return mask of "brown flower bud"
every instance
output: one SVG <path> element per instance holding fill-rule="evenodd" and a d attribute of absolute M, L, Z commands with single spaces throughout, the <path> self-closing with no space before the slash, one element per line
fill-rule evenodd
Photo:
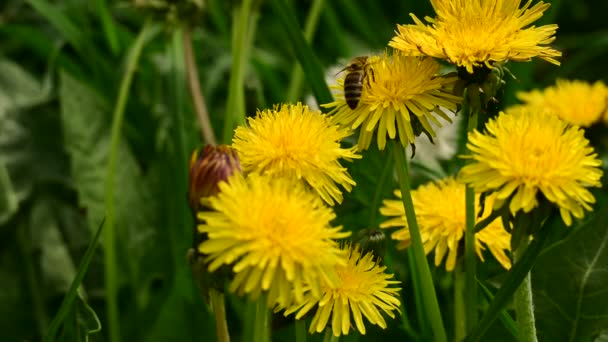
<path fill-rule="evenodd" d="M 219 190 L 218 184 L 222 181 L 224 181 L 235 172 L 240 172 L 241 168 L 237 153 L 234 149 L 227 145 L 220 145 L 216 146 L 210 145 L 205 145 L 202 149 L 193 151 L 190 162 L 189 188 L 188 197 L 190 206 L 193 211 L 197 211 L 202 207 L 201 198 L 208 197 L 217 194 Z"/>

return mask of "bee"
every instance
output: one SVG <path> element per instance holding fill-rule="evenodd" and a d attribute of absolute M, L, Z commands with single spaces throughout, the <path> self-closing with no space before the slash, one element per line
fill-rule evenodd
<path fill-rule="evenodd" d="M 347 105 L 354 110 L 359 104 L 363 90 L 364 82 L 367 82 L 368 87 L 370 86 L 369 81 L 369 74 L 375 82 L 373 71 L 368 60 L 368 56 L 354 57 L 349 64 L 339 72 L 347 71 L 344 81 L 344 95 Z"/>

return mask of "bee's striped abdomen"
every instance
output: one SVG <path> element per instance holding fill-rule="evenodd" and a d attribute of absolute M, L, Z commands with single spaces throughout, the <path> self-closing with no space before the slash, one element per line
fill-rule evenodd
<path fill-rule="evenodd" d="M 352 109 L 356 108 L 360 100 L 363 88 L 364 70 L 357 70 L 356 71 L 352 71 L 347 74 L 344 81 L 344 94 L 345 100 L 348 106 Z"/>

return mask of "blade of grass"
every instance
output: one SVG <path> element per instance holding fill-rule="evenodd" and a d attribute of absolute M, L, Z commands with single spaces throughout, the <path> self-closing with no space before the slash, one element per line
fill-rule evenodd
<path fill-rule="evenodd" d="M 126 57 L 126 66 L 120 86 L 118 96 L 114 110 L 111 133 L 110 148 L 105 186 L 105 197 L 107 224 L 104 234 L 104 243 L 106 302 L 108 319 L 109 341 L 116 342 L 120 340 L 120 323 L 117 299 L 118 289 L 115 230 L 114 222 L 115 206 L 115 182 L 119 148 L 125 109 L 133 76 L 138 64 L 140 55 L 146 43 L 152 39 L 160 30 L 160 26 L 154 25 L 152 21 L 147 21 L 144 25 L 130 49 Z"/>
<path fill-rule="evenodd" d="M 82 32 L 72 21 L 54 5 L 44 0 L 26 0 L 34 9 L 40 15 L 50 22 L 53 27 L 58 30 L 61 35 L 78 51 L 82 53 L 83 49 L 84 40 Z"/>
<path fill-rule="evenodd" d="M 270 0 L 270 4 L 290 39 L 290 42 L 306 76 L 309 82 L 316 100 L 320 104 L 328 103 L 333 101 L 333 97 L 325 81 L 323 69 L 318 59 L 309 44 L 307 44 L 304 36 L 299 27 L 297 18 L 292 8 L 287 4 L 285 0 Z"/>
<path fill-rule="evenodd" d="M 351 26 L 357 30 L 359 35 L 363 37 L 367 42 L 369 44 L 373 46 L 377 44 L 379 40 L 375 33 L 377 31 L 376 27 L 371 26 L 376 21 L 370 20 L 366 12 L 362 10 L 360 6 L 361 2 L 352 1 L 348 0 L 340 0 L 338 6 L 342 11 L 344 13 L 345 17 L 350 18 L 351 22 L 356 23 L 356 25 Z"/>
<path fill-rule="evenodd" d="M 0 41 L 6 44 L 10 41 L 15 41 L 27 47 L 31 54 L 43 60 L 47 60 L 57 53 L 56 61 L 56 65 L 64 69 L 74 75 L 78 75 L 82 74 L 82 66 L 76 63 L 63 53 L 58 53 L 61 49 L 61 45 L 53 44 L 39 29 L 24 25 L 18 24 L 9 24 L 4 26 L 0 26 Z"/>
<path fill-rule="evenodd" d="M 324 34 L 330 35 L 330 39 L 328 39 L 334 47 L 335 51 L 339 51 L 342 56 L 352 56 L 352 48 L 350 44 L 345 39 L 347 33 L 344 32 L 332 3 L 330 2 L 325 4 L 322 16 L 323 21 L 322 25 L 324 28 Z"/>
<path fill-rule="evenodd" d="M 109 48 L 113 55 L 117 55 L 119 53 L 120 49 L 119 41 L 117 35 L 115 26 L 106 2 L 106 0 L 96 0 L 96 7 L 97 13 L 102 24 L 103 29 Z"/>
<path fill-rule="evenodd" d="M 505 309 L 502 309 L 499 314 L 499 318 L 505 328 L 517 339 L 518 334 L 515 320 L 511 316 Z M 493 302 L 494 296 L 492 293 L 482 282 L 478 281 L 478 284 L 482 290 L 482 294 L 483 293 L 488 302 Z"/>
<path fill-rule="evenodd" d="M 60 327 L 67 316 L 77 295 L 78 289 L 87 271 L 99 241 L 99 238 L 105 222 L 105 217 L 100 224 L 93 238 L 89 243 L 82 260 L 80 263 L 77 274 L 71 284 L 69 290 L 61 304 L 61 305 L 58 311 L 50 325 L 47 333 L 44 339 L 45 342 L 49 341 L 53 341 Z"/>
<path fill-rule="evenodd" d="M 313 36 L 316 31 L 321 12 L 325 1 L 323 0 L 314 0 L 310 8 L 304 30 L 304 36 L 307 43 L 311 44 Z M 303 72 L 301 67 L 296 64 L 292 71 L 288 88 L 287 97 L 287 102 L 294 102 L 299 99 L 301 92 L 303 77 Z"/>

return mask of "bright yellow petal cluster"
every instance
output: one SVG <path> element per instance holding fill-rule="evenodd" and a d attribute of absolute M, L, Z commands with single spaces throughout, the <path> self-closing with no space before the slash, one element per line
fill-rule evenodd
<path fill-rule="evenodd" d="M 463 236 L 466 228 L 465 185 L 450 176 L 449 178 L 425 184 L 412 192 L 412 196 L 415 212 L 426 254 L 435 251 L 435 265 L 439 266 L 447 253 L 446 270 L 450 271 L 454 269 L 458 254 L 459 243 Z M 486 246 L 504 268 L 510 269 L 511 262 L 505 251 L 510 251 L 510 234 L 504 229 L 501 219 L 496 219 L 476 235 L 476 250 L 480 260 L 484 260 L 482 252 Z M 398 248 L 408 248 L 411 242 L 402 200 L 384 200 L 383 205 L 380 209 L 381 214 L 388 217 L 394 217 L 380 224 L 380 228 L 403 227 L 392 234 L 392 238 L 399 241 Z M 480 219 L 484 219 L 491 214 L 494 201 L 493 195 L 485 198 L 484 212 Z M 479 195 L 475 195 L 475 212 L 480 211 Z M 395 190 L 395 195 L 401 199 L 401 191 Z"/>
<path fill-rule="evenodd" d="M 255 118 L 248 118 L 248 126 L 238 127 L 235 131 L 232 147 L 238 152 L 243 172 L 248 173 L 253 172 L 267 174 L 274 177 L 285 177 L 304 181 L 318 193 L 324 201 L 331 205 L 342 202 L 343 197 L 337 183 L 350 192 L 355 183 L 347 171 L 339 162 L 340 158 L 350 161 L 361 156 L 356 154 L 356 148 L 341 148 L 340 141 L 353 133 L 333 123 L 328 117 L 317 110 L 312 110 L 298 102 L 296 105 L 288 104 L 277 106 L 271 110 L 259 111 Z"/>
<path fill-rule="evenodd" d="M 209 269 L 211 273 L 223 265 L 231 265 L 235 275 L 229 290 L 244 294 L 251 294 L 255 298 L 263 291 L 268 292 L 268 306 L 280 305 L 284 307 L 303 300 L 304 284 L 313 294 L 320 295 L 320 283 L 337 284 L 335 266 L 345 264 L 345 253 L 334 240 L 347 237 L 350 232 L 340 232 L 341 227 L 332 228 L 329 223 L 336 217 L 332 210 L 324 205 L 318 196 L 306 190 L 302 184 L 286 179 L 277 179 L 251 173 L 246 179 L 238 173 L 230 177 L 227 182 L 220 183 L 220 192 L 209 200 L 210 211 L 199 212 L 198 219 L 203 223 L 198 226 L 198 232 L 208 234 L 208 239 L 199 245 L 199 251 L 208 256 Z"/>
<path fill-rule="evenodd" d="M 334 336 L 347 335 L 351 328 L 351 312 L 357 330 L 363 335 L 367 332 L 363 320 L 363 316 L 372 324 L 377 325 L 386 330 L 387 326 L 382 311 L 392 318 L 396 317 L 392 311 L 399 311 L 400 303 L 398 296 L 399 288 L 390 286 L 401 283 L 392 279 L 394 275 L 384 273 L 386 266 L 380 266 L 371 253 L 362 254 L 358 247 L 348 246 L 348 261 L 346 265 L 340 265 L 335 268 L 340 283 L 333 287 L 326 284 L 322 286 L 322 297 L 315 296 L 310 292 L 306 293 L 304 301 L 286 310 L 285 316 L 297 311 L 296 319 L 300 319 L 312 309 L 317 308 L 309 329 L 310 333 L 323 331 L 327 325 L 331 315 L 331 325 Z"/>
<path fill-rule="evenodd" d="M 508 61 L 528 61 L 535 56 L 559 66 L 557 59 L 562 53 L 546 45 L 554 41 L 557 25 L 529 26 L 540 18 L 550 5 L 541 1 L 533 6 L 531 0 L 520 8 L 521 0 L 430 0 L 437 16 L 433 18 L 426 17 L 427 25 L 414 15 L 410 14 L 416 24 L 398 25 L 398 33 L 388 45 L 411 55 L 425 55 L 447 60 L 460 67 L 464 67 L 469 73 L 473 73 L 473 67 L 490 66 L 495 62 Z"/>
<path fill-rule="evenodd" d="M 577 126 L 571 126 L 549 112 L 524 107 L 513 110 L 508 110 L 486 124 L 486 134 L 476 131 L 469 133 L 467 147 L 473 153 L 470 157 L 475 161 L 463 167 L 460 173 L 462 181 L 469 184 L 478 192 L 488 192 L 496 194 L 495 208 L 499 208 L 510 198 L 509 208 L 512 214 L 521 210 L 529 212 L 538 205 L 539 191 L 551 202 L 558 206 L 563 220 L 567 225 L 571 225 L 572 217 L 583 218 L 584 210 L 591 211 L 595 198 L 586 187 L 601 187 L 600 179 L 603 172 L 599 167 L 601 162 L 585 137 L 584 131 Z"/>
<path fill-rule="evenodd" d="M 557 80 L 556 85 L 548 87 L 541 91 L 535 90 L 528 92 L 521 92 L 517 94 L 518 98 L 523 101 L 525 106 L 530 106 L 537 110 L 544 108 L 554 113 L 566 122 L 585 127 L 588 127 L 602 119 L 608 121 L 608 88 L 601 80 L 592 84 L 583 81 L 573 80 Z"/>
<path fill-rule="evenodd" d="M 370 70 L 363 83 L 363 89 L 358 106 L 353 110 L 347 105 L 344 95 L 344 76 L 338 79 L 336 88 L 336 101 L 322 105 L 333 110 L 329 113 L 334 115 L 334 121 L 353 129 L 361 127 L 358 144 L 361 150 L 367 149 L 371 143 L 374 133 L 377 128 L 377 141 L 379 149 L 385 149 L 387 137 L 394 140 L 398 134 L 402 145 L 413 143 L 416 136 L 420 134 L 422 128 L 432 136 L 436 136 L 431 123 L 441 126 L 438 116 L 451 123 L 451 120 L 445 112 L 455 112 L 462 98 L 452 95 L 453 87 L 458 78 L 439 76 L 441 65 L 431 58 L 409 57 L 399 53 L 391 54 L 386 53 L 381 56 L 370 56 L 367 62 Z"/>

